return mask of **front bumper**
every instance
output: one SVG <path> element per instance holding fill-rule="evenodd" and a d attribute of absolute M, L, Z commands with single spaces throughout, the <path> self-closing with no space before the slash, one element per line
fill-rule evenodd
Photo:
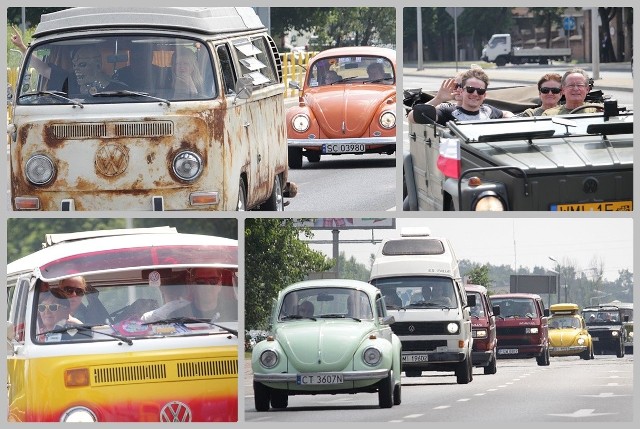
<path fill-rule="evenodd" d="M 376 369 L 378 370 L 362 371 L 338 371 L 338 373 L 342 374 L 344 381 L 378 380 L 383 379 L 388 375 L 390 369 Z M 254 373 L 253 377 L 254 381 L 266 383 L 279 383 L 283 382 L 290 383 L 296 383 L 298 373 L 274 373 L 266 374 Z"/>
<path fill-rule="evenodd" d="M 588 346 L 566 346 L 562 347 L 561 346 L 557 347 L 549 347 L 549 351 L 551 356 L 567 356 L 580 354 L 587 350 Z"/>
<path fill-rule="evenodd" d="M 486 366 L 491 362 L 493 355 L 493 351 L 472 351 L 472 362 L 474 366 Z"/>

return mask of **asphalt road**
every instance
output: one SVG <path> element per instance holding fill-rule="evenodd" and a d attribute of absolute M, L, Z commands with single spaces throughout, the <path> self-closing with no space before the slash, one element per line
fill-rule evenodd
<path fill-rule="evenodd" d="M 402 404 L 389 409 L 379 409 L 376 394 L 298 396 L 290 397 L 288 409 L 256 413 L 254 408 L 250 374 L 245 379 L 245 420 L 259 422 L 475 422 L 497 423 L 510 422 L 516 423 L 541 422 L 574 423 L 609 422 L 633 422 L 633 354 L 620 359 L 610 355 L 597 355 L 594 360 L 585 361 L 575 357 L 552 357 L 550 367 L 538 367 L 534 359 L 514 360 L 499 360 L 497 374 L 485 376 L 480 368 L 474 369 L 474 380 L 466 385 L 457 385 L 453 373 L 424 372 L 421 378 L 402 378 Z"/>

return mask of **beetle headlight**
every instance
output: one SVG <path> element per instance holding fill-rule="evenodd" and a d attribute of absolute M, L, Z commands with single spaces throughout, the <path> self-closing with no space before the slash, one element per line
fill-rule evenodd
<path fill-rule="evenodd" d="M 269 369 L 274 367 L 278 364 L 279 358 L 278 353 L 273 350 L 264 350 L 266 351 L 262 352 L 259 359 L 262 366 Z"/>
<path fill-rule="evenodd" d="M 199 155 L 191 151 L 183 151 L 176 155 L 173 161 L 173 171 L 181 180 L 191 181 L 197 178 L 202 171 L 202 161 Z"/>
<path fill-rule="evenodd" d="M 396 123 L 396 117 L 394 112 L 389 111 L 385 111 L 380 115 L 379 122 L 380 126 L 385 129 L 390 129 L 395 127 Z"/>
<path fill-rule="evenodd" d="M 308 130 L 310 126 L 310 121 L 309 117 L 305 114 L 300 113 L 294 116 L 291 122 L 293 129 L 298 132 L 303 132 Z"/>
<path fill-rule="evenodd" d="M 61 422 L 81 422 L 89 423 L 97 421 L 97 417 L 92 411 L 85 407 L 75 407 L 70 409 L 63 413 L 60 419 Z"/>
<path fill-rule="evenodd" d="M 378 365 L 382 358 L 381 351 L 374 347 L 369 347 L 364 350 L 362 357 L 364 362 L 368 365 L 373 366 Z"/>
<path fill-rule="evenodd" d="M 451 334 L 455 334 L 457 333 L 459 329 L 459 325 L 457 323 L 453 322 L 447 324 L 447 331 Z"/>
<path fill-rule="evenodd" d="M 26 177 L 32 184 L 39 185 L 47 184 L 54 177 L 55 169 L 53 162 L 47 155 L 37 154 L 30 157 L 26 163 L 25 170 Z"/>
<path fill-rule="evenodd" d="M 536 327 L 530 327 L 532 328 L 527 328 L 525 329 L 525 333 L 530 334 L 537 334 L 539 331 L 540 330 Z"/>
<path fill-rule="evenodd" d="M 497 197 L 492 195 L 488 195 L 478 199 L 473 210 L 478 211 L 504 211 L 505 209 L 504 205 L 501 200 Z"/>

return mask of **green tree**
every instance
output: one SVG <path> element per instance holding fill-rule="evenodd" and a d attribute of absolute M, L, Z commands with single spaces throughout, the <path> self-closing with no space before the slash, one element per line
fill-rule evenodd
<path fill-rule="evenodd" d="M 488 264 L 483 265 L 476 264 L 463 276 L 468 279 L 468 283 L 472 284 L 481 285 L 487 287 L 490 285 L 489 267 Z"/>
<path fill-rule="evenodd" d="M 344 252 L 340 252 L 339 258 L 340 274 L 340 278 L 358 280 L 368 282 L 370 273 L 370 268 L 361 263 L 357 262 L 357 261 L 353 255 L 347 260 Z"/>
<path fill-rule="evenodd" d="M 281 289 L 290 284 L 304 279 L 309 273 L 324 271 L 332 266 L 331 261 L 320 252 L 310 249 L 308 245 L 298 237 L 302 234 L 307 238 L 311 238 L 312 234 L 309 228 L 299 226 L 291 219 L 277 219 L 255 218 L 246 220 L 245 235 L 245 329 L 263 329 L 267 326 L 273 299 Z"/>

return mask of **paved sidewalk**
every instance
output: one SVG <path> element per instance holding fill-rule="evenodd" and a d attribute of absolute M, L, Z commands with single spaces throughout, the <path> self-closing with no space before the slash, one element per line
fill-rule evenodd
<path fill-rule="evenodd" d="M 569 67 L 576 67 L 583 68 L 591 76 L 592 64 L 554 65 L 545 66 L 533 65 L 527 65 L 514 67 L 510 66 L 488 68 L 484 68 L 491 80 L 493 79 L 521 84 L 535 84 L 544 72 L 554 71 L 562 75 Z M 619 90 L 633 92 L 633 81 L 630 63 L 600 64 L 599 77 L 594 83 L 594 88 L 599 89 Z M 456 75 L 456 67 L 450 65 L 442 66 L 425 63 L 423 70 L 416 70 L 416 64 L 406 63 L 403 69 L 403 76 L 422 76 L 446 78 Z M 459 64 L 458 71 L 463 71 L 468 67 L 468 63 Z"/>

